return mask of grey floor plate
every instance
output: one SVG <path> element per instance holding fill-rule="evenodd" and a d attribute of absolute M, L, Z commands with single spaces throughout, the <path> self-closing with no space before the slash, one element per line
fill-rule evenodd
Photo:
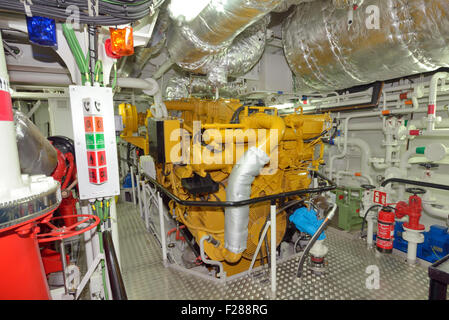
<path fill-rule="evenodd" d="M 313 275 L 307 270 L 299 282 L 295 275 L 299 257 L 293 258 L 279 264 L 277 273 L 278 281 L 277 299 L 298 300 L 388 300 L 427 299 L 429 282 L 426 268 L 421 266 L 410 266 L 400 257 L 393 255 L 379 255 L 373 250 L 367 250 L 364 241 L 357 239 L 352 239 L 330 228 L 327 233 L 329 250 L 328 259 L 329 264 L 327 274 L 320 276 Z M 219 284 L 206 280 L 163 266 L 161 259 L 161 250 L 153 235 L 148 233 L 135 207 L 128 203 L 120 203 L 118 207 L 118 217 L 122 273 L 129 299 L 180 299 L 184 300 L 207 299 L 270 299 L 269 284 L 263 284 L 257 279 L 247 276 L 223 284 Z M 368 289 L 366 285 L 367 279 L 371 275 L 366 271 L 369 266 L 380 271 L 379 289 Z"/>

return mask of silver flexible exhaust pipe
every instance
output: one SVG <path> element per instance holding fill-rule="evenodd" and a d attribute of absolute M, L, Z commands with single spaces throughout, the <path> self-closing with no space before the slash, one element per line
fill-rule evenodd
<path fill-rule="evenodd" d="M 256 147 L 251 147 L 238 161 L 234 167 L 229 177 L 229 181 L 226 190 L 226 201 L 239 201 L 249 199 L 251 195 L 251 186 L 254 180 L 260 173 L 264 166 L 270 161 L 270 157 L 262 150 Z M 225 208 L 225 248 L 232 252 L 237 254 L 243 252 L 247 246 L 249 215 L 249 206 L 241 207 L 229 207 Z"/>

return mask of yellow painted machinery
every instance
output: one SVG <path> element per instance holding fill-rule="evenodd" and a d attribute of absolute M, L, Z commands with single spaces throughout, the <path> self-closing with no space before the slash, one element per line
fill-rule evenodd
<path fill-rule="evenodd" d="M 121 137 L 125 140 L 143 149 L 145 153 L 151 155 L 155 161 L 158 182 L 182 200 L 199 201 L 216 201 L 241 200 L 240 196 L 246 192 L 249 199 L 309 188 L 311 181 L 308 171 L 317 171 L 323 157 L 324 147 L 321 140 L 323 132 L 330 129 L 331 121 L 329 114 L 319 115 L 290 114 L 284 117 L 278 116 L 276 108 L 245 106 L 238 100 L 203 100 L 191 98 L 185 100 L 164 102 L 170 114 L 170 119 L 154 119 L 149 112 L 145 120 L 139 119 L 134 106 L 121 104 L 120 111 L 126 128 Z M 188 207 L 180 205 L 171 200 L 168 204 L 170 214 L 188 229 L 198 243 L 203 236 L 210 236 L 215 241 L 204 243 L 204 251 L 210 259 L 222 262 L 228 276 L 247 270 L 257 247 L 262 229 L 269 215 L 270 206 L 268 202 L 249 205 L 249 214 L 241 208 L 229 208 L 203 207 Z M 277 217 L 277 243 L 282 242 L 287 226 L 287 214 L 281 211 Z M 254 166 L 246 164 L 253 153 L 261 169 L 249 174 Z M 147 126 L 146 132 L 140 136 L 136 134 L 139 124 Z M 266 248 L 262 247 L 261 256 L 267 256 Z M 298 196 L 287 200 L 298 200 Z M 238 217 L 233 222 L 230 217 Z M 240 229 L 242 234 L 234 230 Z"/>

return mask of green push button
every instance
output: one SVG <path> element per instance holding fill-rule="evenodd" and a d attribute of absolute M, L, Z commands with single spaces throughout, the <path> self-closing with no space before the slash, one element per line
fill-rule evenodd
<path fill-rule="evenodd" d="M 100 133 L 96 133 L 98 134 L 95 134 L 95 143 L 97 146 L 98 149 L 100 144 L 104 146 L 105 142 L 104 134 Z"/>
<path fill-rule="evenodd" d="M 94 134 L 85 134 L 86 142 L 86 144 L 87 146 L 92 145 L 94 146 L 95 144 L 95 138 Z"/>

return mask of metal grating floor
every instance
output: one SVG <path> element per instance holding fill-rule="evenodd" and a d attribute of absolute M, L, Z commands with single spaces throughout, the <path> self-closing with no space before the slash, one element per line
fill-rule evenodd
<path fill-rule="evenodd" d="M 328 257 L 329 267 L 326 275 L 316 276 L 307 271 L 299 282 L 295 276 L 299 256 L 278 264 L 278 286 L 277 299 L 294 300 L 387 300 L 427 299 L 429 282 L 426 267 L 408 265 L 403 258 L 395 255 L 378 255 L 375 250 L 367 250 L 364 241 L 357 239 L 351 239 L 333 228 L 327 230 L 329 251 Z M 269 282 L 264 285 L 257 279 L 247 276 L 222 284 L 206 280 L 163 266 L 161 250 L 153 235 L 147 232 L 135 206 L 129 203 L 122 203 L 117 205 L 121 258 L 122 274 L 129 299 L 178 299 L 182 300 L 211 299 L 270 299 Z M 366 268 L 371 265 L 378 266 L 380 273 L 380 289 L 367 289 L 365 283 L 369 276 L 366 272 Z"/>

